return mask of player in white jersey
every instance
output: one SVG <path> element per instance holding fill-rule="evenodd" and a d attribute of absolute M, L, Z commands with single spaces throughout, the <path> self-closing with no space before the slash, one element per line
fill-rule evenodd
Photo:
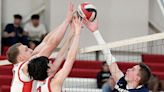
<path fill-rule="evenodd" d="M 76 56 L 78 49 L 80 36 L 80 32 L 82 24 L 82 22 L 76 17 L 77 18 L 73 19 L 73 24 L 75 27 L 75 31 L 74 36 L 72 40 L 72 43 L 69 50 L 65 61 L 63 66 L 56 74 L 51 72 L 52 73 L 48 72 L 54 67 L 51 62 L 49 62 L 48 58 L 43 56 L 35 58 L 30 61 L 28 65 L 28 69 L 30 77 L 34 79 L 40 81 L 38 82 L 37 91 L 40 92 L 61 92 L 62 90 L 62 86 L 64 81 L 67 77 L 71 70 L 73 65 L 76 58 Z M 47 78 L 40 75 L 46 75 L 48 74 L 51 75 Z"/>
<path fill-rule="evenodd" d="M 38 81 L 37 84 L 37 89 L 36 87 L 37 91 L 38 92 L 51 92 L 51 90 L 50 83 L 53 77 L 49 77 L 44 81 Z"/>
<path fill-rule="evenodd" d="M 40 45 L 37 46 L 36 49 L 32 50 L 26 46 L 20 43 L 15 44 L 8 49 L 7 53 L 7 57 L 10 63 L 14 64 L 13 73 L 13 79 L 11 87 L 11 92 L 30 92 L 32 91 L 32 87 L 34 83 L 33 82 L 30 78 L 28 73 L 28 69 L 27 65 L 29 60 L 36 57 L 43 56 L 49 57 L 50 55 L 53 51 L 58 45 L 62 39 L 70 22 L 71 22 L 73 14 L 73 7 L 72 3 L 69 3 L 67 14 L 66 18 L 62 24 L 53 31 L 50 32 L 43 40 Z M 57 63 L 56 65 L 58 65 Z"/>
<path fill-rule="evenodd" d="M 21 71 L 20 70 L 20 69 L 22 66 L 24 62 L 20 62 L 22 63 L 15 64 L 13 70 L 12 69 L 14 76 L 13 74 L 12 85 L 10 89 L 11 89 L 11 92 L 31 92 L 32 89 L 32 92 L 36 92 L 34 90 L 36 89 L 31 87 L 35 87 L 35 85 L 36 85 L 34 81 L 30 79 Z M 21 74 L 21 78 L 20 76 Z"/>

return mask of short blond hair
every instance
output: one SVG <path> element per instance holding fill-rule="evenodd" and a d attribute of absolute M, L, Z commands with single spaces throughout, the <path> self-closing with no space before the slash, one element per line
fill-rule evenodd
<path fill-rule="evenodd" d="M 17 44 L 12 45 L 8 50 L 6 55 L 9 62 L 13 63 L 11 64 L 15 64 L 19 61 L 17 61 L 17 57 L 19 53 L 19 51 L 18 47 L 23 44 L 19 43 L 15 43 Z"/>

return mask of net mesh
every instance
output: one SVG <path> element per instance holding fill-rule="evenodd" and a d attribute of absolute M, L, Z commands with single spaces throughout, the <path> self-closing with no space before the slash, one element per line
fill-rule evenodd
<path fill-rule="evenodd" d="M 143 62 L 143 61 L 152 69 L 152 73 L 155 75 L 160 78 L 164 77 L 163 71 L 162 67 L 164 67 L 164 62 L 161 62 L 164 57 L 163 55 L 164 53 L 164 40 L 162 37 L 161 39 L 150 41 L 141 42 L 130 45 L 127 45 L 111 48 L 111 51 L 112 55 L 116 57 L 119 67 L 122 67 L 120 68 L 124 73 L 127 69 L 127 68 L 131 67 L 139 62 Z M 79 53 L 77 56 L 77 60 L 74 65 L 74 67 L 71 73 L 69 78 L 67 78 L 64 84 L 63 89 L 64 92 L 102 92 L 102 89 L 97 88 L 97 82 L 96 78 L 97 74 L 101 69 L 101 65 L 102 61 L 105 61 L 104 56 L 101 51 L 102 50 L 95 50 L 94 52 L 84 53 Z"/>
<path fill-rule="evenodd" d="M 115 42 L 111 43 L 111 45 L 107 44 L 104 45 L 91 47 L 90 49 L 94 48 L 92 52 L 92 50 L 88 51 L 84 51 L 89 49 L 82 49 L 84 50 L 83 53 L 78 53 L 75 63 L 71 72 L 69 76 L 65 81 L 62 88 L 63 92 L 102 92 L 102 89 L 97 88 L 97 82 L 96 78 L 99 71 L 100 73 L 102 66 L 102 61 L 105 61 L 104 56 L 101 51 L 101 50 L 107 48 L 108 46 L 111 50 L 112 55 L 116 57 L 117 61 L 117 65 L 118 64 L 120 69 L 125 73 L 127 69 L 133 66 L 139 62 L 143 62 L 148 65 L 151 69 L 152 73 L 158 77 L 159 79 L 163 79 L 164 77 L 164 69 L 163 71 L 164 63 L 164 38 L 163 33 L 158 34 L 160 35 L 153 35 L 149 37 L 148 36 L 142 37 L 140 37 L 139 40 L 133 39 L 129 40 L 128 38 L 125 42 L 120 41 L 119 44 Z M 1 75 L 7 73 L 1 71 Z M 6 60 L 4 60 L 5 64 L 7 64 Z M 95 50 L 95 47 L 99 47 L 101 48 L 96 48 Z M 140 38 L 142 38 L 142 42 L 140 39 Z M 126 42 L 126 44 L 123 43 Z"/>

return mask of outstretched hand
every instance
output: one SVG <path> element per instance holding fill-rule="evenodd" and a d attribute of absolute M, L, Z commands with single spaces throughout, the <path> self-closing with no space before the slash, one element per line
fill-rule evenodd
<path fill-rule="evenodd" d="M 88 29 L 92 32 L 96 31 L 97 29 L 98 31 L 98 19 L 95 20 L 95 22 L 92 22 L 88 20 L 85 18 L 84 17 L 83 22 Z"/>
<path fill-rule="evenodd" d="M 68 6 L 67 11 L 66 20 L 69 22 L 71 22 L 75 9 L 73 3 L 72 4 L 71 0 L 68 1 Z"/>
<path fill-rule="evenodd" d="M 82 21 L 79 19 L 78 18 L 76 15 L 73 19 L 73 22 L 72 20 L 75 30 L 75 34 L 80 34 L 80 33 L 82 26 Z"/>

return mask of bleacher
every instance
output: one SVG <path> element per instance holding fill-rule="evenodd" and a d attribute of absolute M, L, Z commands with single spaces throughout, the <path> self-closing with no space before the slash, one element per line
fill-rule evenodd
<path fill-rule="evenodd" d="M 97 89 L 96 82 L 96 77 L 97 73 L 101 70 L 102 62 L 98 61 L 91 61 L 81 60 L 77 60 L 74 65 L 72 71 L 69 76 L 69 78 L 67 78 L 63 86 L 63 90 L 64 90 L 67 92 L 101 92 L 101 89 Z M 157 55 L 143 54 L 142 57 L 143 62 L 147 64 L 151 69 L 153 74 L 154 74 L 160 79 L 164 79 L 164 68 L 163 70 L 164 64 L 164 55 Z M 12 78 L 12 71 L 11 71 L 13 66 L 11 65 L 7 65 L 5 66 L 0 66 L 0 88 L 1 92 L 9 92 L 11 82 Z M 138 63 L 126 62 L 118 62 L 118 65 L 123 72 L 124 72 L 129 68 L 137 64 Z M 2 59 L 0 56 L 0 60 L 4 59 L 6 58 L 2 56 Z"/>
<path fill-rule="evenodd" d="M 163 70 L 164 66 L 164 55 L 157 55 L 153 54 L 155 55 L 149 54 L 143 54 L 142 57 L 142 61 L 149 66 L 153 74 L 155 75 L 160 79 L 164 80 L 164 68 Z"/>

